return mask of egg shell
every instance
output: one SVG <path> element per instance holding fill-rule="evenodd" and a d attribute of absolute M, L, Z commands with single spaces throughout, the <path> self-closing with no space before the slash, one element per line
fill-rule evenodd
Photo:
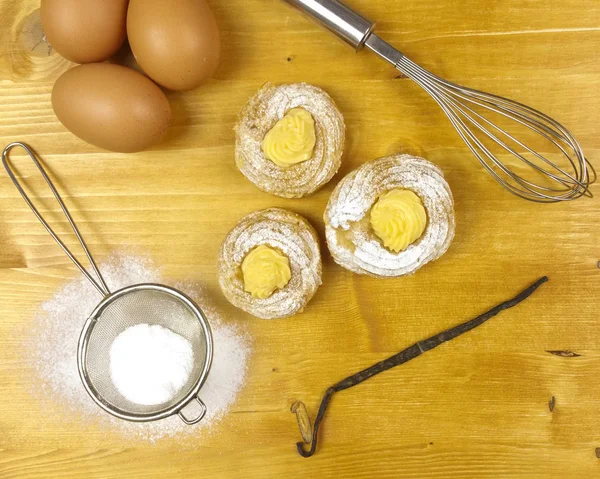
<path fill-rule="evenodd" d="M 104 61 L 116 53 L 122 45 L 126 37 L 126 19 L 128 0 L 42 0 L 40 10 L 42 26 L 47 39 L 50 44 L 60 55 L 73 62 L 80 63 L 87 63 Z"/>
<path fill-rule="evenodd" d="M 115 64 L 104 63 L 80 65 L 66 72 L 56 81 L 52 93 L 52 104 L 57 117 L 66 128 L 84 141 L 105 149 L 123 153 L 140 151 L 160 141 L 166 132 L 171 121 L 171 108 L 163 91 L 147 77 L 131 69 Z"/>
<path fill-rule="evenodd" d="M 208 4 L 203 0 L 130 0 L 127 17 L 127 32 L 130 45 L 137 62 L 148 76 L 161 85 L 172 90 L 189 90 L 195 88 L 212 77 L 219 63 L 220 51 L 220 35 L 216 20 Z"/>

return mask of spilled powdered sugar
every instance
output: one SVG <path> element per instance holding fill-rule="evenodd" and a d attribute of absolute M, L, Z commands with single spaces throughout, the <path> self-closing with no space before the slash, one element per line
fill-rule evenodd
<path fill-rule="evenodd" d="M 133 423 L 113 417 L 98 407 L 87 394 L 78 375 L 76 355 L 79 336 L 86 319 L 102 298 L 83 276 L 59 289 L 51 299 L 44 303 L 31 328 L 29 344 L 25 345 L 26 360 L 32 362 L 33 369 L 39 376 L 35 381 L 37 393 L 44 399 L 60 405 L 66 416 L 97 422 L 129 439 L 152 442 L 169 437 L 179 438 L 209 433 L 214 425 L 227 413 L 245 383 L 248 362 L 251 354 L 250 339 L 239 325 L 226 322 L 197 285 L 187 282 L 171 285 L 194 299 L 209 319 L 214 339 L 214 353 L 212 365 L 208 378 L 199 393 L 208 408 L 204 418 L 198 425 L 192 426 L 185 425 L 178 416 L 147 423 Z M 159 270 L 148 258 L 129 255 L 114 255 L 99 267 L 110 289 L 114 290 L 137 283 L 166 283 Z"/>

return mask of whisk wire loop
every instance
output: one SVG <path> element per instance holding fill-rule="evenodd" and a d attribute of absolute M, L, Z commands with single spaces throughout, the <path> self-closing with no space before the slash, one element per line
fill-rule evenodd
<path fill-rule="evenodd" d="M 565 127 L 545 114 L 524 104 L 495 95 L 468 88 L 448 81 L 428 71 L 402 55 L 395 65 L 397 69 L 421 86 L 440 106 L 465 143 L 484 167 L 504 188 L 520 197 L 533 201 L 546 203 L 570 200 L 585 196 L 592 196 L 588 186 L 596 180 L 596 173 L 584 155 L 578 142 Z M 553 145 L 564 159 L 569 168 L 557 164 L 479 112 L 476 108 L 496 114 L 536 133 Z M 546 183 L 537 183 L 517 172 L 506 164 L 484 144 L 483 138 L 487 138 L 507 153 L 546 178 Z M 520 147 L 524 152 L 516 151 Z"/>

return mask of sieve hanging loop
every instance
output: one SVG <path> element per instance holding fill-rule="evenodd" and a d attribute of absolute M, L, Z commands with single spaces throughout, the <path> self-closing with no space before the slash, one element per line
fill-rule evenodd
<path fill-rule="evenodd" d="M 37 158 L 35 153 L 27 144 L 20 142 L 13 142 L 6 146 L 2 153 L 2 162 L 10 178 L 25 201 L 40 222 L 69 258 L 95 288 L 104 296 L 108 296 L 110 292 L 85 242 L 60 195 L 41 164 Z M 22 147 L 28 154 L 41 174 L 61 208 L 84 251 L 97 277 L 97 281 L 81 263 L 75 257 L 46 221 L 23 188 L 10 166 L 8 160 L 8 154 L 10 150 L 17 146 Z"/>
<path fill-rule="evenodd" d="M 195 399 L 200 406 L 201 410 L 199 414 L 193 419 L 189 419 L 183 414 L 183 410 L 189 403 L 186 404 L 178 413 L 179 416 L 184 423 L 188 425 L 193 425 L 201 421 L 204 417 L 207 411 L 207 408 L 203 401 L 196 395 Z"/>

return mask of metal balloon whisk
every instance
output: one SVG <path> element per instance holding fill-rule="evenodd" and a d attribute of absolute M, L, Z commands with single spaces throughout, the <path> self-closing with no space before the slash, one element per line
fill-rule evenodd
<path fill-rule="evenodd" d="M 538 110 L 509 99 L 458 85 L 443 79 L 424 69 L 373 33 L 375 25 L 337 0 L 284 0 L 308 14 L 359 51 L 365 46 L 393 65 L 397 69 L 424 89 L 440 106 L 466 144 L 487 171 L 506 189 L 517 196 L 534 202 L 549 203 L 576 199 L 585 196 L 591 197 L 590 186 L 596 179 L 596 173 L 585 157 L 580 145 L 570 132 L 558 122 Z M 542 154 L 541 149 L 554 151 Z M 522 133 L 530 134 L 526 140 Z"/>

